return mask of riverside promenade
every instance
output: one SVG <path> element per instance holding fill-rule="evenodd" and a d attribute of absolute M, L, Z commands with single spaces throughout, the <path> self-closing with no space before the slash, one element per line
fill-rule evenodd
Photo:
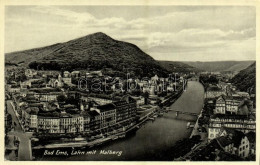
<path fill-rule="evenodd" d="M 51 148 L 61 148 L 78 147 L 93 147 L 93 146 L 102 144 L 106 142 L 120 138 L 125 137 L 126 133 L 131 131 L 134 129 L 138 129 L 140 125 L 144 123 L 145 121 L 149 119 L 150 116 L 154 114 L 155 109 L 154 109 L 150 111 L 149 112 L 142 116 L 141 120 L 139 120 L 139 122 L 132 126 L 126 129 L 125 131 L 119 132 L 118 133 L 105 138 L 95 139 L 97 140 L 91 141 L 82 141 L 76 142 L 62 143 L 48 144 L 44 146 L 36 146 L 32 148 L 34 149 Z"/>

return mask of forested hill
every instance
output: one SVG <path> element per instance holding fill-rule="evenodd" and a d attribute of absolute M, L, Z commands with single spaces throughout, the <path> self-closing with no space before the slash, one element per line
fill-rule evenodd
<path fill-rule="evenodd" d="M 169 73 L 165 68 L 161 67 L 161 65 L 150 56 L 144 52 L 139 48 L 135 45 L 130 43 L 115 40 L 103 33 L 100 32 L 92 34 L 86 36 L 63 43 L 59 43 L 54 45 L 17 52 L 11 53 L 7 53 L 5 56 L 6 62 L 10 63 L 14 63 L 31 67 L 29 68 L 48 70 L 66 70 L 70 71 L 78 69 L 102 70 L 108 74 L 117 76 L 124 75 L 128 72 L 140 77 L 147 76 L 152 76 L 155 74 L 166 77 Z"/>
<path fill-rule="evenodd" d="M 249 66 L 245 69 L 240 71 L 236 76 L 231 79 L 231 83 L 232 83 L 241 91 L 249 92 L 254 93 L 256 92 L 256 62 L 255 62 Z"/>

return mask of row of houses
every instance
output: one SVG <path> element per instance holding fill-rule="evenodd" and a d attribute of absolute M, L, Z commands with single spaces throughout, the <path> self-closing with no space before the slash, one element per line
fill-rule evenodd
<path fill-rule="evenodd" d="M 242 111 L 249 108 L 253 108 L 253 102 L 244 97 L 237 97 L 221 95 L 216 100 L 215 108 L 214 110 L 214 114 L 238 114 L 242 112 L 244 112 Z"/>
<path fill-rule="evenodd" d="M 133 98 L 129 97 L 123 97 L 121 101 L 96 106 L 88 108 L 83 107 L 82 105 L 80 109 L 70 109 L 70 111 L 75 113 L 70 113 L 64 110 L 60 112 L 55 111 L 49 112 L 40 112 L 32 109 L 28 111 L 24 110 L 22 113 L 22 117 L 24 122 L 24 126 L 28 131 L 30 130 L 38 132 L 57 133 L 76 133 L 96 131 L 110 131 L 121 128 L 121 129 L 133 124 L 136 118 L 136 102 Z"/>

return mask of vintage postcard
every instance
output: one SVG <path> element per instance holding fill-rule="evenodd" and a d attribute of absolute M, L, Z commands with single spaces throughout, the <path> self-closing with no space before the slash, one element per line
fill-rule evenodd
<path fill-rule="evenodd" d="M 4 88 L 2 95 L 3 112 L 3 153 L 5 163 L 12 161 L 119 161 L 152 161 L 185 163 L 185 161 L 198 162 L 249 162 L 253 164 L 259 164 L 259 149 L 256 141 L 257 127 L 257 85 L 256 81 L 257 45 L 257 2 L 235 4 L 152 4 L 142 3 L 138 5 L 132 4 L 71 4 L 27 3 L 23 4 L 7 3 L 2 5 L 4 30 L 2 59 L 4 64 L 2 81 Z"/>

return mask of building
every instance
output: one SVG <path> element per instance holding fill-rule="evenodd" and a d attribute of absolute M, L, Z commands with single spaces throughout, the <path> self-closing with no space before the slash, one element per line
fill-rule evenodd
<path fill-rule="evenodd" d="M 132 95 L 132 98 L 136 100 L 137 107 L 141 106 L 145 104 L 145 98 L 141 96 L 137 97 L 133 97 Z"/>
<path fill-rule="evenodd" d="M 50 92 L 48 93 L 35 93 L 34 96 L 37 100 L 44 102 L 55 101 L 57 101 L 57 97 L 63 94 L 60 92 Z"/>
<path fill-rule="evenodd" d="M 255 132 L 256 127 L 256 123 L 254 118 L 245 116 L 246 115 L 223 115 L 220 114 L 211 116 L 209 121 L 208 134 L 208 139 L 209 141 L 218 137 L 221 135 L 222 130 L 228 128 L 241 131 L 246 133 L 251 131 L 254 132 Z"/>
<path fill-rule="evenodd" d="M 48 83 L 47 82 L 46 87 L 49 87 L 56 88 L 60 86 L 62 86 L 58 79 L 51 78 L 53 79 L 50 79 Z"/>
<path fill-rule="evenodd" d="M 101 116 L 99 112 L 95 110 L 91 110 L 93 111 L 88 111 L 89 116 L 90 114 L 90 118 L 89 127 L 90 131 L 99 131 L 100 129 L 100 118 L 101 120 L 100 116 Z"/>
<path fill-rule="evenodd" d="M 74 71 L 72 72 L 71 73 L 71 77 L 75 77 L 76 78 L 80 77 L 80 71 Z"/>
<path fill-rule="evenodd" d="M 59 112 L 54 112 L 50 113 L 45 113 L 47 114 L 42 113 L 38 115 L 38 132 L 45 133 L 79 133 L 84 131 L 84 119 L 82 115 L 76 114 L 73 115 L 65 112 L 57 113 Z"/>
<path fill-rule="evenodd" d="M 20 82 L 20 85 L 21 89 L 26 89 L 32 86 L 32 85 L 30 80 L 26 80 L 28 81 Z"/>
<path fill-rule="evenodd" d="M 243 104 L 243 101 L 234 99 L 234 98 L 230 96 L 226 96 L 222 95 L 221 96 L 220 95 L 216 101 L 216 106 L 214 112 L 214 114 L 227 114 L 225 113 L 232 114 L 238 114 L 239 106 Z"/>
<path fill-rule="evenodd" d="M 232 153 L 232 152 L 234 145 L 234 144 L 231 137 L 227 136 L 218 136 L 220 137 L 216 138 L 217 141 L 220 146 L 225 152 Z"/>
<path fill-rule="evenodd" d="M 57 116 L 38 116 L 38 132 L 45 133 L 61 133 L 61 131 L 60 118 Z"/>
<path fill-rule="evenodd" d="M 84 118 L 83 116 L 78 114 L 74 115 L 69 114 L 65 112 L 62 112 L 60 115 L 60 132 L 63 133 L 79 133 L 84 131 Z"/>
<path fill-rule="evenodd" d="M 214 98 L 218 97 L 222 95 L 226 95 L 226 91 L 216 86 L 211 86 L 207 88 L 205 94 L 205 98 Z"/>
<path fill-rule="evenodd" d="M 220 96 L 216 101 L 216 106 L 215 107 L 214 114 L 225 114 L 226 112 L 226 104 L 225 100 L 223 96 Z"/>
<path fill-rule="evenodd" d="M 114 102 L 114 103 L 116 107 L 116 120 L 117 124 L 126 124 L 126 125 L 130 124 L 135 121 L 136 116 L 136 112 L 137 108 L 136 101 L 132 98 L 128 96 L 124 96 L 120 101 Z"/>
<path fill-rule="evenodd" d="M 151 79 L 152 83 L 156 83 L 159 79 L 159 78 L 156 74 L 153 78 L 152 76 Z"/>
<path fill-rule="evenodd" d="M 86 111 L 82 111 L 81 114 L 83 117 L 83 125 L 84 129 L 83 127 L 84 131 L 85 132 L 90 132 L 90 121 L 91 117 L 89 113 Z"/>
<path fill-rule="evenodd" d="M 66 72 L 65 70 L 64 75 L 62 79 L 64 83 L 68 85 L 72 85 L 71 73 L 67 71 Z"/>
<path fill-rule="evenodd" d="M 38 120 L 37 116 L 39 109 L 38 107 L 28 107 L 28 108 L 21 110 L 21 117 L 23 126 L 26 131 L 30 131 L 37 130 L 38 124 Z"/>
<path fill-rule="evenodd" d="M 105 98 L 97 97 L 90 97 L 82 96 L 81 99 L 82 100 L 86 101 L 84 102 L 89 102 L 93 101 L 100 105 L 103 105 L 108 104 L 113 102 L 113 100 Z"/>
<path fill-rule="evenodd" d="M 103 106 L 98 106 L 97 109 L 100 113 L 100 128 L 103 129 L 109 127 L 110 127 L 116 124 L 116 108 L 114 104 L 110 103 L 111 104 L 101 105 Z"/>
<path fill-rule="evenodd" d="M 32 69 L 26 69 L 25 71 L 25 75 L 27 78 L 31 78 L 35 76 L 36 74 L 37 76 L 37 71 Z"/>

